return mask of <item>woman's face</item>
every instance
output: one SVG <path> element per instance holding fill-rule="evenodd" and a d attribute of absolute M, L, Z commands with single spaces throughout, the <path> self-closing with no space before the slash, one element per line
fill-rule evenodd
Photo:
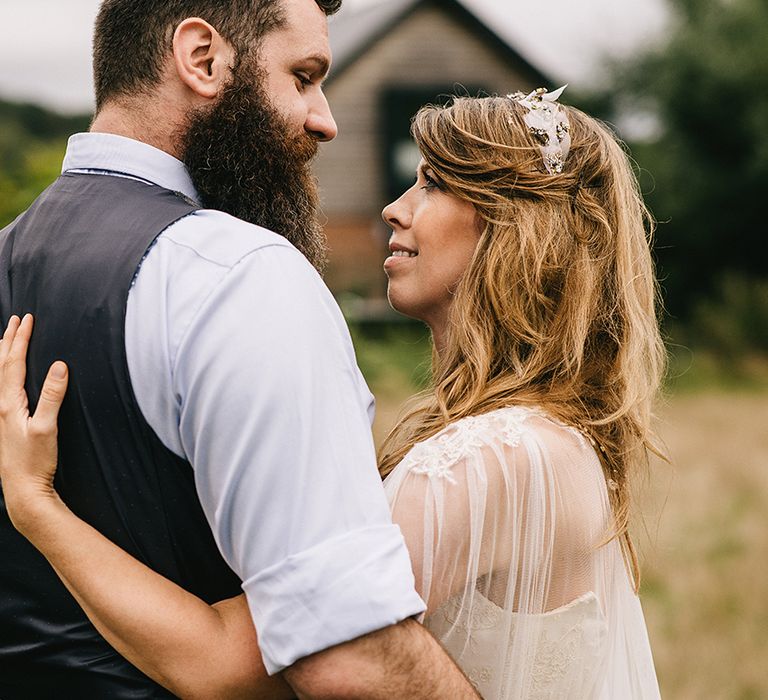
<path fill-rule="evenodd" d="M 426 322 L 432 329 L 442 331 L 455 288 L 471 259 L 480 236 L 475 209 L 472 205 L 443 191 L 434 174 L 421 160 L 418 167 L 416 183 L 397 200 L 385 207 L 382 213 L 383 219 L 393 229 L 389 243 L 390 253 L 383 266 L 389 280 L 388 295 L 391 305 L 400 313 Z"/>

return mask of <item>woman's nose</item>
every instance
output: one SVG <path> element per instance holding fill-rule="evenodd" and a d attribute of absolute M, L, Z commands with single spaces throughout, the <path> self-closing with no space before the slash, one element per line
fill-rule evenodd
<path fill-rule="evenodd" d="M 403 206 L 402 197 L 392 202 L 383 208 L 381 215 L 386 224 L 392 228 L 408 228 L 409 220 L 405 207 Z"/>

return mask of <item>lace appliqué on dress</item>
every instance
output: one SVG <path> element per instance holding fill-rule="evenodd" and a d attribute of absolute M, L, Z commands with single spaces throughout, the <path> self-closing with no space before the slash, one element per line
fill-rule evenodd
<path fill-rule="evenodd" d="M 503 443 L 512 447 L 518 447 L 526 428 L 525 421 L 532 416 L 541 416 L 545 415 L 540 409 L 532 407 L 512 406 L 476 416 L 469 416 L 452 423 L 434 436 L 414 446 L 403 460 L 402 468 L 413 473 L 447 480 L 453 484 L 457 483 L 452 471 L 454 465 L 477 449 L 489 444 L 489 440 L 500 435 Z"/>
<path fill-rule="evenodd" d="M 565 607 L 572 611 L 571 619 L 564 620 L 563 625 L 543 624 L 535 661 L 531 673 L 531 688 L 532 698 L 549 697 L 553 688 L 562 688 L 565 681 L 574 676 L 583 677 L 585 673 L 584 665 L 599 668 L 606 641 L 606 626 L 601 616 L 590 610 L 594 596 L 589 593 Z M 579 669 L 574 673 L 575 666 Z"/>

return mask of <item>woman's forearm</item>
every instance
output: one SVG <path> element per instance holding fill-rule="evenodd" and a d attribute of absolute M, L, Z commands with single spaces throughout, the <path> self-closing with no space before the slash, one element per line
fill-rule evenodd
<path fill-rule="evenodd" d="M 70 511 L 57 497 L 42 497 L 38 493 L 26 494 L 6 489 L 9 511 L 24 513 L 16 522 L 16 526 L 47 559 L 98 630 L 117 651 L 148 676 L 182 698 L 291 698 L 294 694 L 280 677 L 268 677 L 263 666 L 250 616 L 243 596 L 211 606 L 140 563 Z M 14 508 L 13 499 L 26 499 L 23 509 Z"/>

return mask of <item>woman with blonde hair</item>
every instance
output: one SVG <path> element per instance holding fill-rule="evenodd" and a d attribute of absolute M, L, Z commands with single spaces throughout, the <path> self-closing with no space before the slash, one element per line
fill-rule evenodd
<path fill-rule="evenodd" d="M 665 358 L 656 317 L 657 290 L 649 246 L 651 224 L 626 155 L 610 131 L 591 117 L 557 102 L 560 93 L 535 92 L 488 98 L 456 98 L 448 107 L 425 106 L 414 119 L 413 134 L 422 156 L 415 185 L 382 212 L 393 233 L 385 266 L 392 307 L 429 325 L 434 343 L 432 385 L 413 400 L 381 448 L 380 467 L 393 515 L 408 544 L 418 588 L 428 607 L 424 621 L 486 699 L 537 698 L 648 699 L 660 696 L 638 594 L 639 569 L 629 532 L 630 483 L 652 450 L 651 413 Z M 142 612 L 194 619 L 199 636 L 184 643 L 204 648 L 215 640 L 218 654 L 244 669 L 233 682 L 232 697 L 290 697 L 290 690 L 273 679 L 268 686 L 253 656 L 258 654 L 243 597 L 220 604 L 216 611 L 134 560 L 76 518 L 54 494 L 56 416 L 67 382 L 49 375 L 46 402 L 29 418 L 17 369 L 31 334 L 31 320 L 12 319 L 0 348 L 2 396 L 0 471 L 8 510 L 17 527 L 47 557 L 102 634 L 137 667 L 173 691 L 195 695 L 188 682 L 196 673 L 175 648 L 173 635 L 142 636 Z M 143 603 L 109 594 L 113 569 Z"/>
<path fill-rule="evenodd" d="M 391 249 L 408 251 L 388 264 L 390 302 L 398 311 L 428 322 L 434 338 L 433 385 L 416 398 L 382 446 L 380 467 L 395 521 L 402 527 L 428 611 L 426 623 L 486 698 L 648 698 L 659 694 L 638 597 L 639 567 L 629 532 L 629 483 L 652 449 L 651 410 L 662 372 L 664 353 L 656 317 L 657 290 L 649 247 L 650 220 L 625 153 L 612 134 L 595 119 L 556 102 L 559 93 L 538 92 L 485 99 L 457 98 L 449 108 L 426 107 L 416 116 L 412 131 L 422 154 L 417 185 L 383 212 L 392 229 Z M 459 221 L 462 234 L 445 223 Z"/>

